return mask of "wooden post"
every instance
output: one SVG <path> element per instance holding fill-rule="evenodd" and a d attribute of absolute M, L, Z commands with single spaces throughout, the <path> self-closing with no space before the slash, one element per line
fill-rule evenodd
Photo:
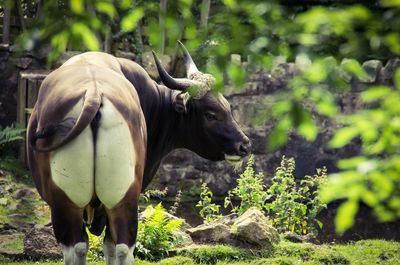
<path fill-rule="evenodd" d="M 3 30 L 2 35 L 3 33 L 2 39 L 2 43 L 5 44 L 9 44 L 10 26 L 11 13 L 11 9 L 9 7 L 5 7 L 4 5 L 4 9 L 3 26 Z"/>

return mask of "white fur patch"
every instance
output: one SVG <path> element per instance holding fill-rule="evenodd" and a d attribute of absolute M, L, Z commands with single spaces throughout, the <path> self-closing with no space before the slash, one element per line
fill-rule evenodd
<path fill-rule="evenodd" d="M 136 157 L 131 134 L 128 125 L 123 117 L 114 106 L 107 98 L 103 97 L 103 104 L 100 110 L 101 114 L 100 125 L 98 131 L 96 145 L 95 170 L 96 174 L 95 181 L 95 191 L 100 201 L 109 209 L 113 208 L 116 204 L 122 200 L 130 186 L 134 180 L 135 174 L 134 170 L 136 161 Z"/>
<path fill-rule="evenodd" d="M 63 253 L 64 263 L 66 265 L 84 265 L 86 264 L 86 260 L 87 246 L 86 242 L 80 242 L 78 243 L 74 245 L 76 246 L 66 246 L 62 244 L 61 245 Z"/>
<path fill-rule="evenodd" d="M 133 256 L 134 246 L 130 248 L 125 244 L 117 244 L 116 246 L 116 250 L 117 264 L 120 265 L 131 265 L 133 262 Z"/>
<path fill-rule="evenodd" d="M 89 126 L 83 130 L 81 134 L 72 140 L 67 144 L 50 153 L 50 164 L 52 179 L 57 186 L 64 191 L 70 200 L 79 207 L 85 207 L 90 201 L 94 191 L 94 163 L 93 165 L 94 157 L 92 132 Z M 80 100 L 66 116 L 67 117 L 77 118 L 81 111 L 83 104 L 83 100 Z"/>

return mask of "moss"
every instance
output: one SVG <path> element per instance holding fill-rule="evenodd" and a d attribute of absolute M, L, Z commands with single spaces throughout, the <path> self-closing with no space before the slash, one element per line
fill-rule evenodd
<path fill-rule="evenodd" d="M 158 264 L 163 265 L 195 265 L 195 264 L 194 260 L 188 257 L 180 256 L 174 256 L 176 257 L 172 257 L 161 260 Z"/>
<path fill-rule="evenodd" d="M 24 241 L 23 243 L 24 238 L 24 234 L 20 233 L 22 234 L 4 235 L 2 235 L 1 238 L 0 245 L 0 249 L 2 250 L 14 252 L 23 252 L 24 248 Z"/>
<path fill-rule="evenodd" d="M 345 265 L 350 264 L 350 261 L 341 253 L 333 250 L 327 249 L 322 249 L 314 254 L 312 257 L 313 260 L 318 261 L 319 264 L 330 265 L 340 264 Z"/>
<path fill-rule="evenodd" d="M 197 247 L 181 249 L 176 251 L 178 255 L 180 255 L 192 258 L 195 262 L 203 264 L 217 264 L 218 262 L 229 261 L 230 264 L 234 261 L 246 260 L 250 260 L 258 258 L 262 258 L 271 257 L 272 253 L 273 253 L 272 249 L 264 249 L 256 250 L 242 249 L 230 246 L 222 245 L 205 245 Z"/>
<path fill-rule="evenodd" d="M 284 241 L 282 241 L 282 242 L 278 244 L 275 250 L 275 256 L 283 256 L 294 257 L 298 257 L 304 260 L 308 260 L 310 256 L 314 253 L 314 248 L 312 244 L 306 243 L 295 243 Z"/>

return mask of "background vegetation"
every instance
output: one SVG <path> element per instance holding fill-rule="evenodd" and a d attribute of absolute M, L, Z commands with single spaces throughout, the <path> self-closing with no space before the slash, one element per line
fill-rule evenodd
<path fill-rule="evenodd" d="M 50 64 L 66 49 L 115 51 L 120 44 L 140 55 L 145 44 L 160 53 L 175 54 L 176 40 L 183 40 L 202 69 L 213 74 L 216 78 L 215 91 L 221 91 L 226 82 L 225 75 L 240 90 L 246 78 L 246 72 L 240 66 L 228 63 L 227 57 L 232 53 L 237 53 L 246 58 L 255 67 L 271 68 L 274 56 L 283 56 L 288 60 L 299 58 L 311 59 L 311 63 L 301 74 L 291 80 L 286 91 L 276 95 L 276 102 L 271 109 L 264 109 L 256 119 L 260 122 L 271 119 L 278 121 L 268 140 L 268 148 L 273 149 L 282 146 L 286 141 L 290 133 L 297 133 L 312 142 L 315 138 L 319 129 L 313 118 L 313 110 L 344 125 L 336 134 L 331 141 L 331 148 L 343 147 L 356 137 L 362 140 L 362 151 L 360 156 L 339 162 L 342 172 L 329 178 L 326 189 L 322 190 L 321 197 L 325 202 L 343 199 L 336 220 L 337 230 L 342 233 L 353 224 L 354 217 L 361 201 L 371 207 L 383 222 L 400 218 L 400 157 L 399 153 L 400 133 L 399 105 L 400 73 L 398 68 L 392 82 L 384 86 L 371 87 L 362 93 L 361 99 L 365 102 L 366 109 L 342 118 L 338 113 L 334 93 L 350 90 L 344 79 L 351 78 L 362 80 L 367 75 L 358 62 L 374 58 L 386 61 L 400 54 L 400 1 L 383 0 L 379 1 L 303 1 L 299 3 L 293 1 L 225 0 L 134 1 L 126 0 L 75 0 L 41 1 L 24 1 L 28 15 L 34 18 L 20 37 L 20 49 L 36 51 L 44 45 L 52 45 L 48 60 Z M 3 1 L 3 6 L 11 5 L 14 1 Z M 343 63 L 338 63 L 344 58 L 350 58 Z"/>

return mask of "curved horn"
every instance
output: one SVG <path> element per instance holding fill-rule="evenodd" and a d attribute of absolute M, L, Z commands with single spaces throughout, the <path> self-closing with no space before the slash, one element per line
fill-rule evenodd
<path fill-rule="evenodd" d="M 159 75 L 163 83 L 168 87 L 172 89 L 184 91 L 188 88 L 194 84 L 191 80 L 183 78 L 175 78 L 171 77 L 163 67 L 160 61 L 154 51 L 152 51 L 153 55 L 156 65 Z"/>
<path fill-rule="evenodd" d="M 188 79 L 193 73 L 199 72 L 199 71 L 196 66 L 191 56 L 185 46 L 178 40 L 178 42 L 183 51 L 184 55 L 184 57 L 186 68 L 187 75 Z"/>

